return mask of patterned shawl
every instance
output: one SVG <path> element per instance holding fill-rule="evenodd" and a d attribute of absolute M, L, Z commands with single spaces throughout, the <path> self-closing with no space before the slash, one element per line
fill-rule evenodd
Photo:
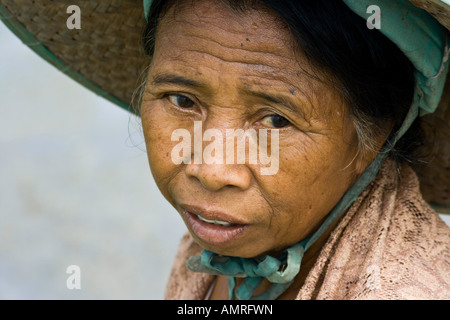
<path fill-rule="evenodd" d="M 393 160 L 387 159 L 375 179 L 344 215 L 329 237 L 295 299 L 450 299 L 450 229 L 422 198 L 416 173 L 406 164 L 397 165 Z M 190 235 L 186 234 L 182 239 L 175 259 L 165 294 L 165 299 L 204 299 L 215 277 L 207 274 L 191 272 L 185 265 L 188 258 L 201 253 L 202 248 L 195 243 Z"/>

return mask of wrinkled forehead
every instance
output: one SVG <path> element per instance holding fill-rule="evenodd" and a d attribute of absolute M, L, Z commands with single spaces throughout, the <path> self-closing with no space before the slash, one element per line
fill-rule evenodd
<path fill-rule="evenodd" d="M 199 1 L 181 1 L 172 5 L 160 21 L 157 29 L 156 40 L 177 35 L 177 44 L 183 44 L 179 42 L 183 37 L 188 44 L 206 44 L 205 40 L 210 40 L 209 47 L 213 41 L 222 47 L 244 51 L 248 50 L 259 51 L 281 55 L 291 55 L 294 39 L 286 26 L 276 14 L 264 8 L 250 8 L 243 10 L 237 10 L 221 1 L 212 1 L 203 0 Z"/>
<path fill-rule="evenodd" d="M 246 1 L 238 1 L 235 3 L 230 0 L 197 0 L 193 1 L 185 0 L 173 1 L 163 17 L 168 17 L 173 19 L 173 21 L 191 23 L 199 23 L 203 27 L 218 24 L 226 25 L 229 30 L 233 30 L 237 32 L 245 30 L 258 30 L 258 27 L 265 26 L 274 31 L 280 28 L 283 23 L 281 18 L 271 10 L 264 6 L 262 1 L 258 6 L 255 2 L 250 6 L 237 5 L 236 3 L 242 3 Z"/>

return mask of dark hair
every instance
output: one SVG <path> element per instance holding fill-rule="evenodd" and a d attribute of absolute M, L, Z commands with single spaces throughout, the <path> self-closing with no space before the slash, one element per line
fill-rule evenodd
<path fill-rule="evenodd" d="M 254 8 L 266 8 L 277 14 L 284 22 L 297 41 L 297 45 L 312 65 L 333 75 L 337 80 L 338 88 L 349 105 L 355 121 L 361 146 L 366 148 L 372 138 L 380 134 L 389 135 L 386 131 L 386 123 L 393 123 L 392 134 L 400 128 L 412 102 L 415 83 L 413 65 L 397 46 L 376 29 L 371 30 L 367 28 L 366 21 L 354 13 L 341 1 L 315 0 L 221 0 L 235 11 L 242 12 Z M 391 152 L 395 158 L 410 161 L 415 160 L 417 148 L 423 144 L 424 135 L 418 118 L 412 126 Z M 155 36 L 158 22 L 172 5 L 182 1 L 166 0 L 155 0 L 150 11 L 149 20 L 143 35 L 144 50 L 151 56 L 154 50 Z"/>

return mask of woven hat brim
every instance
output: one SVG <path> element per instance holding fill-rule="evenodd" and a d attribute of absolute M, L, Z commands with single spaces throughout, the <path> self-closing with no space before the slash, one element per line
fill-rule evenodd
<path fill-rule="evenodd" d="M 449 30 L 450 30 L 450 6 L 442 1 L 438 0 L 410 0 L 410 2 L 419 7 L 425 10 L 435 17 L 439 22 Z"/>
<path fill-rule="evenodd" d="M 443 94 L 438 108 L 435 113 L 423 117 L 424 128 L 430 143 L 424 147 L 423 154 L 427 155 L 426 161 L 422 164 L 415 165 L 414 168 L 419 177 L 423 196 L 426 201 L 432 204 L 437 211 L 443 213 L 450 213 L 450 73 L 447 78 Z M 450 6 L 442 1 L 438 0 L 409 0 L 415 5 L 427 11 L 432 15 L 445 27 L 450 31 Z"/>
<path fill-rule="evenodd" d="M 448 74 L 443 94 L 438 108 L 435 113 L 427 115 L 421 118 L 428 142 L 421 151 L 425 158 L 422 163 L 415 164 L 414 169 L 418 175 L 420 182 L 422 194 L 425 200 L 431 204 L 438 212 L 445 213 L 450 213 L 450 73 Z"/>
<path fill-rule="evenodd" d="M 148 63 L 149 57 L 144 54 L 141 42 L 141 37 L 145 24 L 145 20 L 141 1 L 130 0 L 112 1 L 85 1 L 80 5 L 81 13 L 81 29 L 69 29 L 66 22 L 70 16 L 66 9 L 74 2 L 69 0 L 52 1 L 48 0 L 31 1 L 19 0 L 0 0 L 0 17 L 3 23 L 14 33 L 31 49 L 62 72 L 92 91 L 129 111 L 133 111 L 131 107 L 136 89 L 142 81 L 143 71 Z"/>
<path fill-rule="evenodd" d="M 145 20 L 142 1 L 125 0 L 84 1 L 81 6 L 81 29 L 68 29 L 66 23 L 69 16 L 67 9 L 74 2 L 70 0 L 53 1 L 49 0 L 0 0 L 0 18 L 27 46 L 67 75 L 98 94 L 127 110 L 133 111 L 132 105 L 138 103 L 137 90 L 145 78 L 145 69 L 149 63 L 149 57 L 143 52 L 141 38 L 145 25 Z M 433 138 L 432 152 L 426 165 L 416 167 L 421 183 L 422 190 L 425 200 L 436 205 L 440 213 L 450 209 L 450 195 L 450 80 L 447 80 L 444 96 L 436 113 L 425 117 L 430 129 L 429 136 Z M 417 6 L 428 11 L 443 25 L 450 31 L 450 6 L 438 0 L 410 0 Z"/>

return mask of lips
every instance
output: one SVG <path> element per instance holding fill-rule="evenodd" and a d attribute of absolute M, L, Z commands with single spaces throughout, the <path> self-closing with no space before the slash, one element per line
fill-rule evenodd
<path fill-rule="evenodd" d="M 241 237 L 248 227 L 249 225 L 227 214 L 215 211 L 207 211 L 201 208 L 187 205 L 182 205 L 181 207 L 183 216 L 185 217 L 186 224 L 195 237 L 202 242 L 211 246 L 223 246 L 231 243 Z"/>

